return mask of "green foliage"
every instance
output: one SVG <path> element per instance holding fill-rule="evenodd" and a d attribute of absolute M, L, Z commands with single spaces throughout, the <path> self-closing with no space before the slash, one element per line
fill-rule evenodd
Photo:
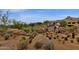
<path fill-rule="evenodd" d="M 35 26 L 42 25 L 42 23 L 41 22 L 37 22 L 35 23 L 31 23 L 28 25 L 34 27 Z"/>
<path fill-rule="evenodd" d="M 23 30 L 28 33 L 34 32 L 33 31 L 32 27 L 28 27 L 30 26 L 27 27 L 22 29 Z"/>
<path fill-rule="evenodd" d="M 29 33 L 30 31 L 28 29 L 24 29 L 25 32 Z"/>
<path fill-rule="evenodd" d="M 43 24 L 48 24 L 49 23 L 48 19 L 47 21 L 44 21 Z"/>
<path fill-rule="evenodd" d="M 60 23 L 62 27 L 66 27 L 67 26 L 67 22 L 63 20 L 61 21 L 60 22 Z"/>
<path fill-rule="evenodd" d="M 30 23 L 29 26 L 33 26 L 31 27 L 35 26 L 35 23 Z"/>
<path fill-rule="evenodd" d="M 37 22 L 36 25 L 42 25 L 42 23 L 41 22 Z"/>
<path fill-rule="evenodd" d="M 13 28 L 23 29 L 21 28 L 25 27 L 26 24 L 20 21 L 13 20 Z"/>

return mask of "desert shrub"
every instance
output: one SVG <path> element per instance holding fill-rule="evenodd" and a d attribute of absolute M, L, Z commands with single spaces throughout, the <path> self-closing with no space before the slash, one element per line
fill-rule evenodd
<path fill-rule="evenodd" d="M 30 31 L 25 29 L 23 30 L 28 33 Z"/>
<path fill-rule="evenodd" d="M 75 33 L 72 33 L 72 37 L 74 40 L 75 36 Z"/>
<path fill-rule="evenodd" d="M 8 40 L 9 38 L 9 36 L 5 36 L 5 40 Z"/>
<path fill-rule="evenodd" d="M 0 44 L 1 47 L 3 45 L 1 44 Z"/>
<path fill-rule="evenodd" d="M 53 38 L 56 39 L 56 37 Z"/>
<path fill-rule="evenodd" d="M 65 41 L 63 41 L 62 44 L 65 44 Z"/>
<path fill-rule="evenodd" d="M 79 38 L 78 36 L 77 41 L 79 44 Z"/>
<path fill-rule="evenodd" d="M 22 37 L 22 38 L 19 43 L 18 48 L 20 50 L 28 49 L 27 48 L 27 41 L 25 37 Z"/>
<path fill-rule="evenodd" d="M 59 39 L 58 41 L 60 42 L 62 40 Z"/>
<path fill-rule="evenodd" d="M 61 38 L 64 39 L 64 37 Z"/>
<path fill-rule="evenodd" d="M 38 33 L 45 33 L 46 31 L 47 30 L 40 29 L 35 31 Z"/>
<path fill-rule="evenodd" d="M 42 23 L 47 25 L 49 22 L 48 20 L 47 20 Z"/>
<path fill-rule="evenodd" d="M 49 44 L 46 44 L 42 47 L 46 50 L 54 50 L 54 45 L 53 47 L 52 43 L 47 43 Z"/>
<path fill-rule="evenodd" d="M 69 39 L 66 37 L 63 39 L 66 41 Z"/>
<path fill-rule="evenodd" d="M 59 37 L 57 34 L 57 39 Z"/>
<path fill-rule="evenodd" d="M 23 36 L 21 41 L 25 41 L 27 39 L 24 37 Z"/>
<path fill-rule="evenodd" d="M 56 32 L 59 33 L 61 33 L 61 31 Z"/>
<path fill-rule="evenodd" d="M 29 44 L 31 44 L 33 39 L 33 37 L 29 37 Z"/>
<path fill-rule="evenodd" d="M 49 37 L 48 36 L 49 40 L 53 39 L 50 37 Z"/>
<path fill-rule="evenodd" d="M 46 33 L 46 37 L 48 37 L 48 33 Z"/>
<path fill-rule="evenodd" d="M 40 42 L 36 42 L 34 46 L 36 49 L 40 49 L 41 48 L 43 44 Z"/>
<path fill-rule="evenodd" d="M 8 40 L 9 38 L 9 37 L 13 36 L 9 33 L 5 33 L 4 36 L 5 40 Z"/>
<path fill-rule="evenodd" d="M 67 38 L 71 37 L 69 36 L 71 35 L 67 35 Z"/>
<path fill-rule="evenodd" d="M 70 42 L 73 43 L 75 41 L 71 40 Z"/>
<path fill-rule="evenodd" d="M 65 21 L 61 21 L 60 23 L 62 27 L 66 27 L 67 26 L 67 22 Z"/>
<path fill-rule="evenodd" d="M 30 33 L 34 31 L 33 30 L 32 28 L 25 28 L 27 29 L 23 29 L 26 33 Z"/>
<path fill-rule="evenodd" d="M 45 36 L 49 38 L 49 40 L 53 39 L 49 36 L 47 35 Z"/>
<path fill-rule="evenodd" d="M 29 38 L 29 42 L 31 45 L 32 41 L 37 34 L 38 33 L 32 33 L 32 34 Z"/>

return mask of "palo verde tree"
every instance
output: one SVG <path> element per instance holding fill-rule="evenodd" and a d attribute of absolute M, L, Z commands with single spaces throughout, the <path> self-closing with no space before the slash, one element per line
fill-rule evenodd
<path fill-rule="evenodd" d="M 5 11 L 5 12 L 1 10 L 0 11 L 0 25 L 2 25 L 2 28 L 7 28 L 8 20 L 8 12 L 10 11 Z"/>

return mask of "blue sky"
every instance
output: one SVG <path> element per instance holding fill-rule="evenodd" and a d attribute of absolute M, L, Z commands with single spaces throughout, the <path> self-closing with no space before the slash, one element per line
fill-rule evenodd
<path fill-rule="evenodd" d="M 9 10 L 9 18 L 12 19 L 20 20 L 27 23 L 37 22 L 41 22 L 47 20 L 58 20 L 66 18 L 68 16 L 74 17 L 78 17 L 79 19 L 79 9 L 3 9 L 5 10 L 2 9 L 3 12 L 4 10 L 4 12 L 8 10 Z"/>

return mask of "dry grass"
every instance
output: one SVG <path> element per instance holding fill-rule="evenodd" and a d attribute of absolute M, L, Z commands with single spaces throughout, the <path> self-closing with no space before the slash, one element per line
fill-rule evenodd
<path fill-rule="evenodd" d="M 41 48 L 43 44 L 40 42 L 36 42 L 34 46 L 36 49 L 40 49 Z"/>
<path fill-rule="evenodd" d="M 27 41 L 25 37 L 22 37 L 22 38 L 19 43 L 18 48 L 20 50 L 28 49 L 27 48 Z"/>

